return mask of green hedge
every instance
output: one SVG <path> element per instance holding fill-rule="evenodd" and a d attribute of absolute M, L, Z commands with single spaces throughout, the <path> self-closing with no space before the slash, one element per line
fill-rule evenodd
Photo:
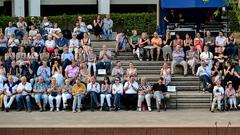
<path fill-rule="evenodd" d="M 231 31 L 236 32 L 240 32 L 240 22 L 239 24 L 240 19 L 239 21 L 237 15 L 235 12 L 231 11 L 229 11 L 229 17 L 230 27 Z"/>
<path fill-rule="evenodd" d="M 111 15 L 111 19 L 112 19 L 114 23 L 114 27 L 113 30 L 118 32 L 124 29 L 128 30 L 130 34 L 130 31 L 134 29 L 135 29 L 139 31 L 139 33 L 144 31 L 145 32 L 151 33 L 155 31 L 156 27 L 156 14 L 154 13 L 128 13 L 126 14 L 114 13 L 112 14 Z M 62 29 L 68 29 L 72 30 L 74 26 L 78 15 L 64 15 L 60 16 L 50 16 L 48 17 L 51 22 L 57 22 Z M 5 28 L 7 25 L 8 21 L 12 21 L 16 22 L 17 20 L 17 18 L 16 17 L 4 16 L 0 16 L 0 27 Z M 81 15 L 86 23 L 88 24 L 92 24 L 94 19 L 96 15 L 90 14 L 92 15 Z M 30 19 L 30 17 L 26 17 L 26 20 L 29 21 Z M 42 20 L 42 17 L 39 17 L 38 20 Z"/>

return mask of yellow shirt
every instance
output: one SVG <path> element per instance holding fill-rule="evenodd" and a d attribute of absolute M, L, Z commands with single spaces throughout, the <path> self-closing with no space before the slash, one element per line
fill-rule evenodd
<path fill-rule="evenodd" d="M 85 93 L 86 92 L 86 88 L 84 84 L 82 83 L 81 82 L 79 87 L 77 84 L 74 84 L 72 88 L 72 93 Z"/>

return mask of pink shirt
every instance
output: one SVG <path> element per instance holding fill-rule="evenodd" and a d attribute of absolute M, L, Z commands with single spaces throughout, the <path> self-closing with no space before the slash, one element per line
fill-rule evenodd
<path fill-rule="evenodd" d="M 71 78 L 75 77 L 79 72 L 79 67 L 78 66 L 72 67 L 72 65 L 68 65 L 65 70 L 66 73 L 67 71 L 67 76 Z"/>

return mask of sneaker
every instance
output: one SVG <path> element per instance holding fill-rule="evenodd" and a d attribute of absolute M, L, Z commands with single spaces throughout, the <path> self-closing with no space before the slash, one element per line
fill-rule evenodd
<path fill-rule="evenodd" d="M 148 111 L 151 112 L 152 111 L 150 106 L 149 108 L 148 106 Z"/>
<path fill-rule="evenodd" d="M 50 111 L 53 112 L 53 108 L 51 108 Z"/>
<path fill-rule="evenodd" d="M 76 111 L 74 110 L 71 112 L 76 113 Z"/>
<path fill-rule="evenodd" d="M 139 106 L 138 110 L 140 113 L 142 111 L 140 107 Z"/>
<path fill-rule="evenodd" d="M 240 107 L 240 104 L 237 106 Z"/>
<path fill-rule="evenodd" d="M 142 59 L 138 59 L 141 61 L 142 61 Z"/>
<path fill-rule="evenodd" d="M 9 108 L 5 108 L 5 111 L 8 112 L 9 112 Z"/>
<path fill-rule="evenodd" d="M 102 107 L 101 106 L 100 111 L 103 111 Z"/>
<path fill-rule="evenodd" d="M 57 108 L 56 111 L 59 112 L 59 108 Z"/>
<path fill-rule="evenodd" d="M 38 111 L 43 112 L 43 109 L 42 108 Z"/>
<path fill-rule="evenodd" d="M 79 109 L 76 111 L 79 113 L 82 111 Z"/>

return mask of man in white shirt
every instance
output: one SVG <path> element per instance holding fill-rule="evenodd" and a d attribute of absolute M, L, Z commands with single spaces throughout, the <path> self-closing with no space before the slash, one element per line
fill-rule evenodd
<path fill-rule="evenodd" d="M 8 112 L 9 112 L 9 110 L 11 106 L 13 101 L 14 101 L 16 94 L 18 85 L 15 83 L 14 84 L 14 80 L 13 76 L 9 76 L 8 79 L 7 83 L 5 83 L 4 88 L 4 95 L 5 93 L 4 97 L 4 101 L 5 111 Z M 7 100 L 10 99 L 9 101 Z"/>
<path fill-rule="evenodd" d="M 22 102 L 21 104 L 22 100 L 20 99 L 26 100 L 27 110 L 29 112 L 31 112 L 31 96 L 30 94 L 32 90 L 32 87 L 30 83 L 28 82 L 27 81 L 26 77 L 24 76 L 22 77 L 21 78 L 21 82 L 18 86 L 17 89 L 17 93 L 18 93 L 16 97 L 17 104 L 18 108 L 18 111 L 21 111 L 22 109 Z"/>
<path fill-rule="evenodd" d="M 96 79 L 93 75 L 90 80 L 90 82 L 87 86 L 87 95 L 90 96 L 91 102 L 91 111 L 94 111 L 93 104 L 94 106 L 94 102 L 97 106 L 98 107 L 100 107 L 99 100 L 98 102 L 98 98 L 100 91 L 100 84 L 96 82 Z"/>
<path fill-rule="evenodd" d="M 223 32 L 219 32 L 219 36 L 217 36 L 215 42 L 216 48 L 215 49 L 215 53 L 223 53 L 225 49 L 225 47 L 227 43 L 227 39 L 223 34 Z"/>
<path fill-rule="evenodd" d="M 208 46 L 204 46 L 204 50 L 200 55 L 200 59 L 205 61 L 206 63 L 209 67 L 211 69 L 213 65 L 213 56 L 212 52 L 209 51 Z"/>
<path fill-rule="evenodd" d="M 196 75 L 199 76 L 201 83 L 202 81 L 203 87 L 203 92 L 204 94 L 206 89 L 207 91 L 211 86 L 211 82 L 212 84 L 211 79 L 211 68 L 210 70 L 209 65 L 208 67 L 203 59 L 201 62 L 201 66 L 199 67 L 198 68 Z"/>
<path fill-rule="evenodd" d="M 5 111 L 8 112 L 9 112 L 9 110 L 12 104 L 13 100 L 14 100 L 17 93 L 17 89 L 18 85 L 15 83 L 14 82 L 13 76 L 9 76 L 8 79 L 7 83 L 5 83 L 4 88 L 4 95 L 5 93 L 4 97 L 4 101 Z M 9 101 L 7 100 L 10 99 Z"/>
<path fill-rule="evenodd" d="M 123 96 L 123 101 L 126 107 L 126 110 L 133 109 L 131 110 L 136 110 L 137 104 L 138 94 L 137 96 L 138 91 L 138 87 L 139 87 L 138 83 L 135 80 L 135 78 L 132 74 L 129 78 L 129 82 L 128 80 L 124 85 L 124 90 L 125 94 Z"/>

